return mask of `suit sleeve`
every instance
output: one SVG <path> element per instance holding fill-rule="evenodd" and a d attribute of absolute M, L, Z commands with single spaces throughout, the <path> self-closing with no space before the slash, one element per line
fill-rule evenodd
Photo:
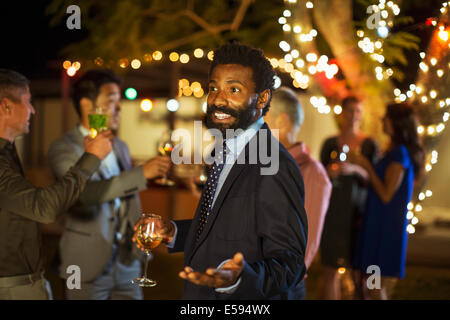
<path fill-rule="evenodd" d="M 147 182 L 143 174 L 142 166 L 121 172 L 121 174 L 110 179 L 105 179 L 97 181 L 88 181 L 86 187 L 80 196 L 79 201 L 79 205 L 95 205 L 110 201 L 114 199 L 132 195 L 136 192 L 147 189 Z M 59 180 L 67 171 L 78 159 L 78 157 L 73 147 L 63 140 L 59 140 L 50 147 L 48 156 L 52 170 L 55 175 Z"/>
<path fill-rule="evenodd" d="M 46 188 L 40 188 L 36 187 L 27 180 L 20 174 L 11 168 L 10 163 L 4 158 L 0 158 L 0 168 L 2 168 L 0 175 L 0 208 L 7 210 L 24 217 L 42 223 L 51 223 L 55 221 L 58 215 L 66 211 L 68 207 L 75 203 L 86 184 L 87 180 L 100 165 L 100 160 L 95 156 L 86 152 L 68 171 L 59 181 Z"/>
<path fill-rule="evenodd" d="M 307 219 L 304 207 L 304 185 L 298 167 L 286 160 L 284 164 L 280 163 L 280 171 L 275 175 L 261 176 L 260 186 L 256 199 L 256 219 L 257 223 L 256 228 L 258 236 L 261 240 L 261 246 L 263 259 L 259 261 L 245 264 L 241 277 L 241 282 L 234 293 L 230 295 L 229 299 L 246 299 L 250 291 L 253 299 L 268 299 L 277 295 L 282 296 L 292 289 L 302 280 L 306 270 L 304 261 L 307 239 Z"/>
<path fill-rule="evenodd" d="M 177 228 L 177 234 L 173 248 L 168 248 L 169 253 L 183 252 L 186 240 L 192 221 L 191 219 L 187 220 L 174 220 L 173 222 L 176 224 Z"/>

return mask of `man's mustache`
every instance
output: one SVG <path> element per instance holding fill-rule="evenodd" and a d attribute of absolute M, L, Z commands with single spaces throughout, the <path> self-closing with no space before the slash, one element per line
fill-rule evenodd
<path fill-rule="evenodd" d="M 211 114 L 216 112 L 220 112 L 228 114 L 236 118 L 238 118 L 240 113 L 235 110 L 230 108 L 219 106 L 212 104 L 213 105 L 208 105 L 207 109 L 207 113 Z"/>

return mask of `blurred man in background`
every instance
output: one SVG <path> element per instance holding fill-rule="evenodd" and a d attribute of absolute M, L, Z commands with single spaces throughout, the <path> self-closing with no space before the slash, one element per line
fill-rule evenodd
<path fill-rule="evenodd" d="M 170 158 L 166 156 L 158 156 L 137 167 L 132 167 L 129 150 L 125 142 L 115 136 L 113 140 L 113 150 L 104 161 L 88 183 L 77 204 L 69 210 L 60 243 L 60 276 L 67 277 L 65 270 L 70 265 L 78 265 L 81 270 L 81 290 L 66 290 L 66 299 L 143 299 L 142 287 L 131 284 L 130 280 L 140 276 L 141 271 L 140 254 L 131 241 L 132 228 L 141 215 L 141 209 L 137 192 L 147 189 L 147 180 L 164 175 L 170 167 Z M 92 70 L 85 73 L 73 86 L 73 101 L 75 109 L 80 118 L 80 123 L 51 145 L 48 155 L 51 167 L 56 177 L 61 178 L 83 153 L 82 137 L 89 136 L 89 127 L 88 114 L 99 109 L 108 116 L 108 128 L 116 134 L 119 128 L 120 104 L 120 80 L 111 70 Z"/>
<path fill-rule="evenodd" d="M 292 156 L 299 167 L 303 177 L 305 186 L 305 208 L 308 220 L 308 238 L 305 259 L 305 265 L 308 270 L 319 248 L 323 226 L 331 194 L 332 186 L 325 169 L 321 163 L 310 156 L 306 145 L 302 142 L 297 141 L 297 136 L 304 119 L 304 113 L 301 105 L 295 93 L 287 87 L 280 87 L 278 90 L 274 91 L 270 111 L 266 114 L 265 119 L 270 128 L 279 130 L 279 140 Z M 302 294 L 298 298 L 303 300 L 306 296 L 306 291 L 304 279 L 300 285 Z"/>

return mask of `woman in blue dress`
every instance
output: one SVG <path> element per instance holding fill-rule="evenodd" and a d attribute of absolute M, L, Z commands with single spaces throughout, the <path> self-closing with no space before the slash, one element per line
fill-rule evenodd
<path fill-rule="evenodd" d="M 361 271 L 361 292 L 364 299 L 387 299 L 387 287 L 393 285 L 397 279 L 404 278 L 406 257 L 407 239 L 407 204 L 411 200 L 414 184 L 414 180 L 419 178 L 423 170 L 424 162 L 424 153 L 417 132 L 417 124 L 413 108 L 406 103 L 388 105 L 383 121 L 383 130 L 390 138 L 390 146 L 384 156 L 374 166 L 364 157 L 360 155 L 350 155 L 350 161 L 360 165 L 368 172 L 370 185 L 366 208 L 357 242 L 353 268 Z M 367 282 L 369 276 L 374 272 L 374 267 L 369 266 L 378 266 L 381 274 L 381 282 L 369 281 L 377 287 L 369 286 Z"/>

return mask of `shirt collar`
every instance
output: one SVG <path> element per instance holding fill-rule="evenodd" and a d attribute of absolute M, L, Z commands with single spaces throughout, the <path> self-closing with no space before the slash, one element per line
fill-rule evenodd
<path fill-rule="evenodd" d="M 11 149 L 12 147 L 12 143 L 11 145 L 10 141 L 6 140 L 7 139 L 0 138 L 0 149 Z"/>
<path fill-rule="evenodd" d="M 83 137 L 85 137 L 89 135 L 89 130 L 86 128 L 81 124 L 80 125 L 79 123 L 78 128 Z"/>
<path fill-rule="evenodd" d="M 260 117 L 257 121 L 252 124 L 244 131 L 238 135 L 230 139 L 227 139 L 225 142 L 227 146 L 227 154 L 232 154 L 236 158 L 237 158 L 246 145 L 253 137 L 262 126 L 264 123 L 263 117 Z"/>

